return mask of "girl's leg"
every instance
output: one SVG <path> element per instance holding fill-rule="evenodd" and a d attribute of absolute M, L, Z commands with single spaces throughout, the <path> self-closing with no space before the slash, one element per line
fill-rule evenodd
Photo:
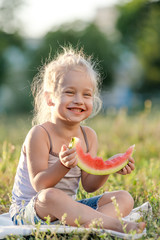
<path fill-rule="evenodd" d="M 120 190 L 122 191 L 107 192 L 101 197 L 98 203 L 98 211 L 112 217 L 116 217 L 115 218 L 119 217 L 117 214 L 117 210 L 116 212 L 115 207 L 112 200 L 112 197 L 115 197 L 116 202 L 118 205 L 118 207 L 122 217 L 126 216 L 130 213 L 133 208 L 134 204 L 134 201 L 132 197 L 127 191 L 124 191 Z"/>
<path fill-rule="evenodd" d="M 66 218 L 66 222 L 67 224 L 72 226 L 76 226 L 75 221 L 76 218 L 81 226 L 82 225 L 86 227 L 88 227 L 91 222 L 95 219 L 101 219 L 103 223 L 103 228 L 123 232 L 123 229 L 121 224 L 119 220 L 115 218 L 108 216 L 103 213 L 97 211 L 83 204 L 79 203 L 75 201 L 62 191 L 58 189 L 51 188 L 43 190 L 42 190 L 38 196 L 35 208 L 38 216 L 43 219 L 49 215 L 51 217 L 51 221 L 58 219 L 62 220 L 61 219 L 65 212 L 67 214 Z M 143 230 L 146 224 L 127 223 L 127 231 L 131 230 Z"/>

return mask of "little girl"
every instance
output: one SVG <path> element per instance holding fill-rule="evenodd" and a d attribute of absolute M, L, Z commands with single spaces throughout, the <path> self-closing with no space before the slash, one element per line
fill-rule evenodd
<path fill-rule="evenodd" d="M 66 224 L 76 227 L 76 218 L 81 226 L 87 227 L 91 224 L 92 220 L 101 219 L 103 228 L 123 232 L 123 227 L 118 218 L 112 199 L 114 196 L 119 206 L 119 209 L 123 217 L 130 213 L 134 204 L 132 197 L 127 191 L 120 191 L 108 192 L 92 198 L 76 201 L 76 195 L 80 179 L 83 187 L 87 192 L 93 192 L 100 188 L 105 183 L 109 176 L 97 176 L 89 174 L 81 170 L 77 165 L 76 150 L 67 148 L 72 137 L 77 137 L 81 139 L 82 147 L 85 152 L 89 152 L 92 157 L 96 157 L 98 145 L 96 133 L 90 128 L 86 126 L 82 126 L 81 122 L 97 112 L 100 108 L 101 104 L 98 94 L 98 90 L 100 79 L 90 59 L 86 59 L 81 51 L 75 51 L 71 49 L 66 49 L 54 60 L 44 66 L 39 75 L 35 79 L 33 87 L 35 98 L 35 114 L 34 121 L 36 124 L 29 132 L 23 144 L 12 193 L 12 204 L 10 208 L 10 215 L 15 225 L 28 224 L 35 224 L 41 221 L 41 224 L 46 224 L 45 220 L 48 215 L 53 225 L 63 218 L 62 216 L 66 215 Z M 145 223 L 124 222 L 127 233 L 131 230 L 141 231 L 145 228 Z M 119 172 L 121 175 L 130 174 L 134 168 L 134 160 L 130 157 L 128 165 Z"/>

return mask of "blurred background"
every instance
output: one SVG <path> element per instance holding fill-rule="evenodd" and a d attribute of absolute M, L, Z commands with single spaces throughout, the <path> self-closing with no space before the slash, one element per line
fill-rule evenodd
<path fill-rule="evenodd" d="M 160 103 L 160 1 L 152 0 L 129 0 L 131 1 L 102 0 L 74 1 L 70 0 L 66 1 L 38 0 L 0 0 L 0 114 L 23 113 L 31 113 L 33 106 L 33 101 L 30 88 L 30 84 L 33 78 L 37 73 L 40 66 L 45 62 L 48 57 L 53 57 L 57 51 L 61 49 L 61 46 L 71 44 L 79 48 L 83 47 L 86 54 L 92 55 L 95 60 L 99 62 L 99 69 L 103 82 L 101 95 L 103 102 L 103 109 L 104 113 L 108 109 L 119 109 L 125 106 L 130 112 L 143 109 L 144 103 L 150 106 L 157 108 Z"/>

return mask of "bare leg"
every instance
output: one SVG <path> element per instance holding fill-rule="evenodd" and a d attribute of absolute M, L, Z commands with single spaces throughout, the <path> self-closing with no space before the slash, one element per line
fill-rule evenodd
<path fill-rule="evenodd" d="M 37 199 L 35 208 L 38 216 L 43 219 L 49 215 L 51 217 L 51 221 L 55 220 L 56 219 L 61 219 L 65 212 L 67 214 L 66 221 L 67 224 L 72 226 L 76 226 L 75 221 L 76 218 L 79 222 L 79 224 L 88 227 L 92 220 L 97 219 L 101 219 L 103 223 L 103 227 L 106 229 L 109 229 L 121 232 L 123 232 L 123 229 L 121 224 L 119 220 L 115 218 L 108 216 L 89 207 L 77 202 L 73 200 L 61 190 L 50 188 L 51 189 L 46 189 L 40 192 Z M 127 227 L 127 231 L 132 230 L 130 229 L 137 230 L 143 230 L 145 226 L 145 223 L 143 227 L 140 224 L 132 223 L 128 223 Z"/>
<path fill-rule="evenodd" d="M 116 191 L 112 192 L 106 192 L 100 199 L 98 205 L 98 211 L 112 217 L 118 217 L 116 210 L 115 212 L 115 207 L 111 198 L 115 196 L 116 202 L 120 211 L 122 217 L 126 216 L 130 213 L 133 208 L 134 204 L 134 201 L 131 195 L 126 191 Z"/>

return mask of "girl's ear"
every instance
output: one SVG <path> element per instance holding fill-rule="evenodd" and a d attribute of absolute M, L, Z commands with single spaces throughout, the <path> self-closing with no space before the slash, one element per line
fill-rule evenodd
<path fill-rule="evenodd" d="M 48 106 L 54 106 L 55 105 L 53 101 L 53 93 L 45 91 L 44 94 L 46 101 Z"/>

